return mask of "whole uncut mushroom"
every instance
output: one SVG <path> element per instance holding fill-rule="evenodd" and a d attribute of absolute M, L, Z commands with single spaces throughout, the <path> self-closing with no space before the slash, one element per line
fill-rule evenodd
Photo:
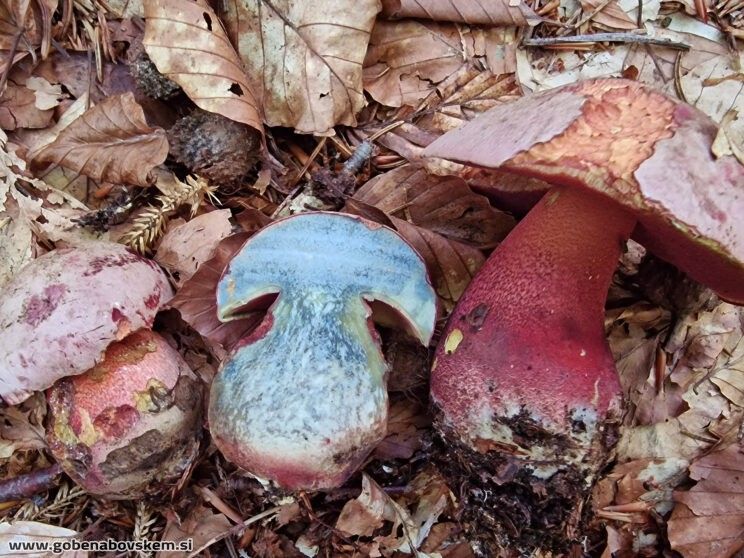
<path fill-rule="evenodd" d="M 219 283 L 217 292 L 218 314 L 222 321 L 239 318 L 243 312 L 276 298 L 261 325 L 228 356 L 212 385 L 209 408 L 209 427 L 215 443 L 229 460 L 261 478 L 271 479 L 287 489 L 319 489 L 337 486 L 347 479 L 385 435 L 388 407 L 386 384 L 387 368 L 374 327 L 370 321 L 372 300 L 383 304 L 395 320 L 426 345 L 433 334 L 437 301 L 421 257 L 394 231 L 347 214 L 304 213 L 273 223 L 248 240 L 229 265 Z"/>
<path fill-rule="evenodd" d="M 714 158 L 710 148 L 718 130 L 712 121 L 700 111 L 633 81 L 604 79 L 584 82 L 529 96 L 497 107 L 433 142 L 423 155 L 449 159 L 482 169 L 496 169 L 546 181 L 553 186 L 489 258 L 453 311 L 438 348 L 432 374 L 431 395 L 440 412 L 439 425 L 447 437 L 477 452 L 496 450 L 520 463 L 522 474 L 540 481 L 573 479 L 579 500 L 606 453 L 606 426 L 618 417 L 622 393 L 603 329 L 605 297 L 622 248 L 631 234 L 651 251 L 717 291 L 720 296 L 735 303 L 744 303 L 744 168 L 732 157 Z"/>
<path fill-rule="evenodd" d="M 177 478 L 189 464 L 196 448 L 201 406 L 201 385 L 181 357 L 161 336 L 150 330 L 157 311 L 173 294 L 164 273 L 152 262 L 128 251 L 123 245 L 106 242 L 88 242 L 74 248 L 57 249 L 32 261 L 15 276 L 0 295 L 0 396 L 7 403 L 18 404 L 35 391 L 47 389 L 48 413 L 47 436 L 50 450 L 65 471 L 88 492 L 112 498 L 134 498 L 148 491 L 151 482 Z"/>

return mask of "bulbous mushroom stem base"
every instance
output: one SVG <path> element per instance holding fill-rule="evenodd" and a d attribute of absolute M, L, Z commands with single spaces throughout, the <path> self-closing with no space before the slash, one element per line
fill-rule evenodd
<path fill-rule="evenodd" d="M 549 191 L 490 257 L 459 302 L 441 339 L 432 373 L 432 398 L 439 411 L 438 425 L 445 438 L 476 463 L 482 463 L 489 475 L 522 485 L 528 509 L 542 509 L 541 503 L 558 494 L 570 495 L 561 520 L 554 514 L 548 522 L 560 531 L 568 529 L 607 454 L 609 427 L 619 416 L 621 389 L 604 333 L 604 302 L 623 245 L 635 225 L 635 218 L 599 196 L 579 189 L 556 187 Z M 547 526 L 537 517 L 533 528 L 543 531 Z"/>

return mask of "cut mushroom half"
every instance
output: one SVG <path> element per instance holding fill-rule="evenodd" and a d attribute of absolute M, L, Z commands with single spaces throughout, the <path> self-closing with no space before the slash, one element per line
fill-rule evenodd
<path fill-rule="evenodd" d="M 210 389 L 209 424 L 214 441 L 228 459 L 259 477 L 273 480 L 287 489 L 321 489 L 337 486 L 347 479 L 386 433 L 388 402 L 386 386 L 387 365 L 382 355 L 377 334 L 372 324 L 370 302 L 375 300 L 394 312 L 388 314 L 426 345 L 433 334 L 436 312 L 436 298 L 420 256 L 394 231 L 351 215 L 318 212 L 298 215 L 273 223 L 248 240 L 229 265 L 217 287 L 218 313 L 221 321 L 238 318 L 245 309 L 275 299 L 261 325 L 228 356 Z"/>

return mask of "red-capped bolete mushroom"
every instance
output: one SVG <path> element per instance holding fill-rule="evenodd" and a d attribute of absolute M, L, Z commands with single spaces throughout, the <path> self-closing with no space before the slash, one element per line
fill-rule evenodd
<path fill-rule="evenodd" d="M 162 481 L 178 477 L 190 463 L 196 448 L 201 406 L 201 385 L 178 353 L 158 334 L 150 330 L 157 311 L 173 295 L 166 278 L 157 265 L 117 244 L 105 242 L 88 242 L 74 248 L 57 249 L 30 262 L 6 286 L 0 298 L 0 395 L 8 404 L 20 403 L 34 391 L 46 389 L 49 410 L 47 429 L 49 448 L 64 470 L 89 492 L 112 498 L 130 498 L 142 495 L 152 480 Z"/>
<path fill-rule="evenodd" d="M 603 328 L 605 297 L 621 251 L 630 234 L 653 252 L 735 303 L 744 303 L 744 168 L 732 157 L 715 158 L 710 149 L 717 131 L 713 122 L 699 111 L 634 81 L 606 79 L 584 82 L 530 96 L 497 107 L 433 142 L 424 153 L 485 169 L 498 169 L 549 182 L 552 187 L 491 256 L 469 287 L 450 318 L 437 351 L 431 386 L 432 399 L 441 412 L 439 423 L 445 434 L 481 452 L 493 449 L 517 459 L 529 474 L 544 480 L 561 471 L 576 470 L 588 485 L 604 452 L 603 433 L 609 420 L 618 415 L 621 390 Z"/>
<path fill-rule="evenodd" d="M 219 283 L 217 297 L 219 318 L 223 321 L 239 318 L 243 312 L 276 298 L 261 325 L 230 354 L 211 386 L 209 425 L 215 443 L 228 459 L 260 478 L 271 479 L 287 489 L 320 489 L 340 485 L 361 463 L 386 432 L 388 401 L 386 386 L 387 366 L 380 349 L 377 333 L 370 322 L 370 301 L 382 303 L 421 343 L 428 343 L 433 332 L 436 310 L 435 296 L 420 256 L 394 231 L 347 214 L 305 213 L 273 223 L 248 240 L 229 265 Z"/>

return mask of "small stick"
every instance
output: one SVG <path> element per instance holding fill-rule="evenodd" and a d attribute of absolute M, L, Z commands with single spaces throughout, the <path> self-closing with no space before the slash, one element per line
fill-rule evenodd
<path fill-rule="evenodd" d="M 206 502 L 207 502 L 234 522 L 234 523 L 239 524 L 243 522 L 243 517 L 223 500 L 215 493 L 207 487 L 199 487 L 202 496 Z"/>
<path fill-rule="evenodd" d="M 52 466 L 17 476 L 13 478 L 0 481 L 0 502 L 5 502 L 25 499 L 29 498 L 38 493 L 53 487 L 57 478 L 63 471 L 58 463 Z"/>
<path fill-rule="evenodd" d="M 598 33 L 591 34 L 556 37 L 526 39 L 521 43 L 525 46 L 541 47 L 555 45 L 562 45 L 574 43 L 600 43 L 604 42 L 617 43 L 633 43 L 663 46 L 674 49 L 681 50 L 688 50 L 691 48 L 688 44 L 672 41 L 668 39 L 659 39 L 643 35 L 631 33 Z"/>

